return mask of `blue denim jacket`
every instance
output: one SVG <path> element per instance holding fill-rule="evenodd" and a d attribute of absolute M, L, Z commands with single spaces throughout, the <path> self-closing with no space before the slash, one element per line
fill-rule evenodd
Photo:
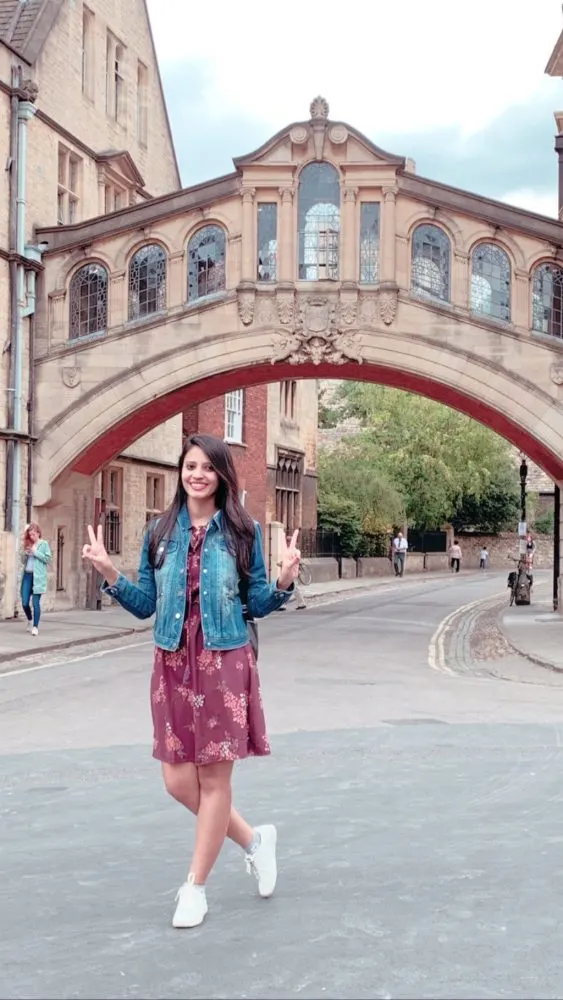
<path fill-rule="evenodd" d="M 155 645 L 167 650 L 175 650 L 179 648 L 186 611 L 187 563 L 191 524 L 187 508 L 183 506 L 170 539 L 161 543 L 158 555 L 168 546 L 161 568 L 153 568 L 148 559 L 150 531 L 145 532 L 137 583 L 133 583 L 121 574 L 114 585 L 103 584 L 102 590 L 117 600 L 121 606 L 141 620 L 156 615 L 153 633 Z M 203 545 L 200 567 L 200 608 L 205 648 L 220 650 L 243 647 L 248 641 L 248 627 L 243 617 L 236 560 L 227 549 L 223 531 L 221 512 L 217 512 L 209 524 Z M 284 605 L 289 599 L 294 588 L 287 591 L 279 591 L 274 583 L 268 584 L 262 549 L 261 527 L 256 523 L 248 586 L 248 603 L 251 614 L 260 619 Z"/>

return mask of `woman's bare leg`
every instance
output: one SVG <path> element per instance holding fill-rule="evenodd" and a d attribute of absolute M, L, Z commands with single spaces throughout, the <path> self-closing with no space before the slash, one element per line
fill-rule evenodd
<path fill-rule="evenodd" d="M 167 792 L 195 815 L 198 816 L 200 805 L 200 788 L 199 769 L 192 763 L 180 763 L 176 764 L 162 763 L 162 772 L 165 785 Z M 246 850 L 252 842 L 254 835 L 253 829 L 240 815 L 232 806 L 226 833 L 226 836 L 242 848 Z"/>
<path fill-rule="evenodd" d="M 200 798 L 196 827 L 196 842 L 189 871 L 197 885 L 204 885 L 222 848 L 229 824 L 231 812 L 231 779 L 233 762 L 220 762 L 198 767 Z"/>

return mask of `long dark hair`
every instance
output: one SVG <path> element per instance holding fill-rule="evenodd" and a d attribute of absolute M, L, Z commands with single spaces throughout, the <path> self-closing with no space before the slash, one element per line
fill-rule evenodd
<path fill-rule="evenodd" d="M 239 576 L 248 579 L 255 533 L 254 523 L 242 506 L 239 496 L 239 489 L 236 471 L 230 449 L 222 439 L 206 434 L 193 434 L 185 440 L 178 462 L 178 481 L 175 495 L 170 505 L 164 513 L 149 524 L 150 539 L 149 544 L 149 560 L 152 566 L 158 568 L 166 558 L 164 550 L 157 559 L 158 550 L 162 542 L 169 539 L 175 527 L 180 511 L 187 502 L 187 494 L 182 483 L 182 471 L 186 454 L 193 447 L 198 447 L 204 452 L 217 475 L 219 480 L 215 498 L 216 505 L 222 513 L 222 525 L 228 549 L 236 559 Z"/>

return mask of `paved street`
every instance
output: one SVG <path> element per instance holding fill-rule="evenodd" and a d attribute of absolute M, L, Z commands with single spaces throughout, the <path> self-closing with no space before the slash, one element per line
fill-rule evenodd
<path fill-rule="evenodd" d="M 202 928 L 181 933 L 170 927 L 175 892 L 186 873 L 194 820 L 162 792 L 158 766 L 151 758 L 148 689 L 152 650 L 146 635 L 123 641 L 129 648 L 68 654 L 68 662 L 44 662 L 0 676 L 0 888 L 0 997 L 5 998 L 104 998 L 257 998 L 343 998 L 537 998 L 563 997 L 561 850 L 562 846 L 563 676 L 517 655 L 497 627 L 500 606 L 506 603 L 506 574 L 394 581 L 371 592 L 273 616 L 261 626 L 261 671 L 273 757 L 239 765 L 236 781 L 237 804 L 251 821 L 278 824 L 280 876 L 274 899 L 259 901 L 236 848 L 227 844 L 209 883 L 210 914 Z M 537 586 L 548 598 L 548 575 Z"/>

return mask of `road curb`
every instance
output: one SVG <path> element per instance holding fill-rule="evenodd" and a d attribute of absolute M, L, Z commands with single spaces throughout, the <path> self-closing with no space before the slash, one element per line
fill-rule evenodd
<path fill-rule="evenodd" d="M 510 647 L 516 654 L 541 667 L 557 673 L 563 673 L 563 669 L 551 661 L 543 659 L 520 648 L 509 636 L 506 629 L 503 624 L 503 618 L 506 611 L 506 606 L 499 613 L 497 620 L 498 627 L 503 636 Z"/>
<path fill-rule="evenodd" d="M 99 635 L 53 643 L 27 652 L 21 652 L 4 654 L 0 654 L 0 663 L 9 663 L 13 664 L 27 659 L 31 656 L 36 656 L 73 648 L 91 645 L 100 642 L 106 642 L 112 639 L 117 639 L 135 635 L 141 635 L 152 630 L 152 625 L 142 628 L 117 629 L 109 633 L 104 632 Z"/>

